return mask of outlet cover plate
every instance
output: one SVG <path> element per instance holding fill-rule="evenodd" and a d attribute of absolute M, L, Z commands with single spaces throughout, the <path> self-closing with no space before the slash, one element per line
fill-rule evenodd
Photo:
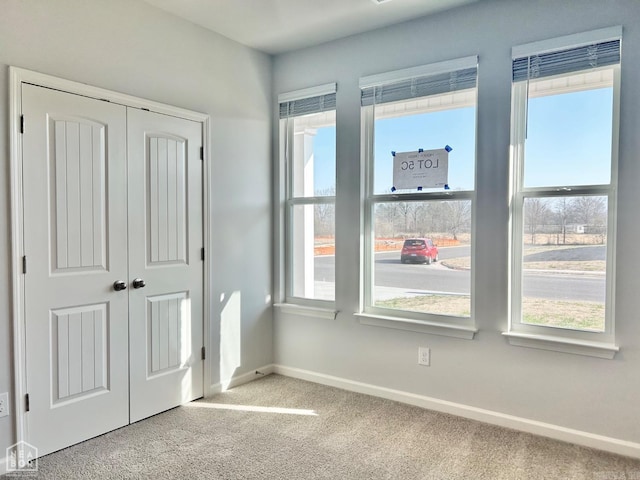
<path fill-rule="evenodd" d="M 418 352 L 418 363 L 419 365 L 428 366 L 430 365 L 430 349 L 426 347 L 419 347 Z"/>

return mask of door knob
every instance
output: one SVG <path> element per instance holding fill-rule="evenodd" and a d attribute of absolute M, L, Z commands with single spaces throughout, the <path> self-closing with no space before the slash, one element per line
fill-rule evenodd
<path fill-rule="evenodd" d="M 118 291 L 125 290 L 127 287 L 127 283 L 121 280 L 114 282 L 113 286 L 114 290 Z"/>
<path fill-rule="evenodd" d="M 140 278 L 137 278 L 133 280 L 132 284 L 135 289 L 143 288 L 146 285 L 144 280 Z"/>

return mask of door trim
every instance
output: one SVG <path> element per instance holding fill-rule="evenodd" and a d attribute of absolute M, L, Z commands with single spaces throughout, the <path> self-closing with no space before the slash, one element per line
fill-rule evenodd
<path fill-rule="evenodd" d="M 211 120 L 209 115 L 100 88 L 16 67 L 9 66 L 10 154 L 10 168 L 12 276 L 12 295 L 14 382 L 14 402 L 16 442 L 27 441 L 25 412 L 26 376 L 25 321 L 23 308 L 24 296 L 24 280 L 22 259 L 24 254 L 22 166 L 21 117 L 22 93 L 21 84 L 25 83 L 110 102 L 133 108 L 146 109 L 154 112 L 199 122 L 202 126 L 203 152 L 203 240 L 206 251 L 204 266 L 203 291 L 203 341 L 207 352 L 212 352 L 210 336 L 211 305 L 208 294 L 212 282 L 210 221 L 211 201 L 210 189 L 211 183 L 211 170 L 210 166 L 211 150 Z M 206 358 L 203 367 L 203 390 L 205 398 L 211 395 L 211 358 Z"/>

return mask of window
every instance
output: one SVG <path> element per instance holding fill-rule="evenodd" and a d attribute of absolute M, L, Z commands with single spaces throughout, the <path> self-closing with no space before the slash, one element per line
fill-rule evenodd
<path fill-rule="evenodd" d="M 615 248 L 616 189 L 617 169 L 617 100 L 619 93 L 620 29 L 607 29 L 600 31 L 514 48 L 512 111 L 512 278 L 510 334 L 536 335 L 613 344 L 613 267 Z"/>
<path fill-rule="evenodd" d="M 476 56 L 368 77 L 361 79 L 363 128 L 363 162 L 366 181 L 364 206 L 365 242 L 364 265 L 364 301 L 362 318 L 383 318 L 412 325 L 431 325 L 436 327 L 434 333 L 450 334 L 437 326 L 449 327 L 461 331 L 470 339 L 473 335 L 472 320 L 473 228 L 475 185 L 476 94 L 477 61 Z M 410 155 L 405 168 L 433 172 L 444 166 L 424 155 L 447 150 L 448 174 L 443 182 L 408 188 L 394 174 L 394 162 L 402 155 Z"/>
<path fill-rule="evenodd" d="M 319 306 L 335 300 L 335 199 L 336 177 L 336 132 L 335 123 L 336 85 L 332 84 L 279 96 L 281 141 L 280 150 L 285 172 L 285 255 L 285 302 Z"/>

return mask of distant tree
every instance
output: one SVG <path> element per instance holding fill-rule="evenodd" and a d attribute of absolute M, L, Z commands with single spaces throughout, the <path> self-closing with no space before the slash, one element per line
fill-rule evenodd
<path fill-rule="evenodd" d="M 314 211 L 314 221 L 315 235 L 320 236 L 333 236 L 335 233 L 335 203 L 321 203 L 315 204 Z M 335 196 L 336 190 L 336 186 L 331 186 L 331 187 L 317 191 L 315 196 Z"/>
<path fill-rule="evenodd" d="M 581 223 L 585 225 L 600 225 L 606 223 L 606 202 L 604 197 L 592 196 L 581 196 L 572 198 L 571 207 L 577 223 Z"/>
<path fill-rule="evenodd" d="M 421 215 L 423 208 L 423 203 L 413 203 L 411 209 L 410 214 L 410 218 L 412 222 L 412 229 L 413 233 L 417 235 L 421 235 L 419 228 L 420 221 Z"/>
<path fill-rule="evenodd" d="M 333 236 L 335 231 L 335 204 L 324 203 L 326 204 L 317 204 L 314 206 L 315 214 L 314 223 L 315 235 L 320 236 Z"/>
<path fill-rule="evenodd" d="M 458 234 L 469 229 L 471 222 L 471 201 L 447 201 L 449 202 L 444 202 L 447 228 L 446 227 L 447 232 L 451 234 L 454 240 L 458 240 Z"/>
<path fill-rule="evenodd" d="M 375 227 L 376 237 L 388 237 L 395 238 L 397 233 L 396 226 L 397 209 L 395 203 L 381 203 L 375 206 Z"/>
<path fill-rule="evenodd" d="M 406 234 L 409 230 L 409 221 L 415 206 L 412 202 L 398 202 L 396 204 L 397 212 L 401 218 L 403 222 L 402 230 Z"/>
<path fill-rule="evenodd" d="M 566 235 L 567 223 L 569 222 L 572 212 L 571 203 L 570 199 L 564 197 L 554 200 L 554 206 L 553 210 L 554 212 L 555 220 L 560 227 L 560 232 L 562 235 L 562 244 L 566 244 Z"/>
<path fill-rule="evenodd" d="M 536 235 L 540 226 L 545 224 L 548 216 L 550 212 L 546 200 L 539 198 L 527 198 L 524 203 L 525 221 L 525 227 L 529 232 L 531 236 L 531 243 L 536 244 Z"/>
<path fill-rule="evenodd" d="M 448 223 L 449 212 L 447 210 L 446 202 L 440 201 L 442 202 L 429 202 L 425 204 L 425 213 L 423 222 L 427 227 L 427 232 L 446 232 Z"/>
<path fill-rule="evenodd" d="M 595 196 L 582 196 L 573 198 L 572 205 L 573 214 L 576 219 L 577 223 L 582 223 L 591 233 L 595 233 L 599 235 L 600 243 L 604 243 L 606 238 L 607 210 L 607 205 L 605 197 Z"/>

